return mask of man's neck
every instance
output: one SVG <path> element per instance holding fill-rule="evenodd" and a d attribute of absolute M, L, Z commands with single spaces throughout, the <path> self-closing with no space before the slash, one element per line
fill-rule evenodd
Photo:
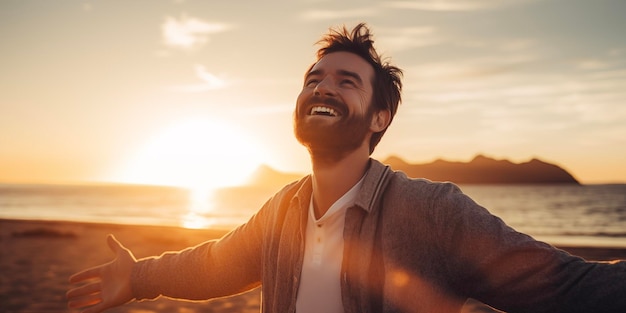
<path fill-rule="evenodd" d="M 368 168 L 369 162 L 369 153 L 357 150 L 347 155 L 339 161 L 331 163 L 323 162 L 316 162 L 314 158 L 312 163 L 313 169 L 313 196 L 316 218 L 320 218 L 327 212 L 331 205 L 335 202 L 356 184 L 362 177 Z"/>

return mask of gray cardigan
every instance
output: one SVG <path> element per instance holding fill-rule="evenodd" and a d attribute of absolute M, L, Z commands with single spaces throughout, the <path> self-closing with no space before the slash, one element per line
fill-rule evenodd
<path fill-rule="evenodd" d="M 454 184 L 407 178 L 404 173 L 393 171 L 376 160 L 372 160 L 355 205 L 347 210 L 344 233 L 345 246 L 341 277 L 342 296 L 345 312 L 459 312 L 467 297 L 472 297 L 506 312 L 626 312 L 626 262 L 591 263 L 517 232 L 462 193 Z M 151 299 L 160 296 L 197 300 L 237 294 L 262 285 L 262 312 L 295 312 L 295 303 L 303 257 L 306 214 L 312 190 L 310 175 L 301 180 L 285 187 L 266 202 L 251 219 L 219 240 L 210 241 L 176 253 L 166 253 L 157 258 L 141 259 L 133 270 L 131 280 L 134 296 L 138 299 Z"/>

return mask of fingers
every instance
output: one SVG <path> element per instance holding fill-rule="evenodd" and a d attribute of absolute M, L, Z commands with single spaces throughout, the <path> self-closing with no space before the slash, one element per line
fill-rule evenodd
<path fill-rule="evenodd" d="M 88 299 L 86 298 L 79 301 L 68 302 L 68 308 L 73 309 L 85 309 L 80 312 L 83 313 L 97 313 L 102 312 L 111 307 L 106 305 L 98 295 L 93 295 Z"/>
<path fill-rule="evenodd" d="M 81 282 L 85 280 L 86 280 L 99 277 L 100 275 L 101 270 L 102 266 L 97 266 L 80 272 L 73 275 L 69 278 L 69 282 L 73 284 Z"/>
<path fill-rule="evenodd" d="M 98 281 L 98 283 L 94 283 L 75 288 L 70 290 L 66 293 L 66 297 L 69 299 L 76 298 L 87 295 L 97 293 L 101 291 L 101 285 Z"/>
<path fill-rule="evenodd" d="M 93 283 L 84 286 L 73 289 L 67 292 L 66 295 L 68 302 L 68 307 L 73 309 L 96 305 L 102 302 L 101 286 L 100 283 Z"/>
<path fill-rule="evenodd" d="M 90 279 L 99 277 L 102 269 L 103 265 L 93 267 L 77 273 L 73 275 L 69 278 L 70 283 L 78 283 L 82 281 Z M 107 243 L 109 247 L 113 252 L 117 254 L 121 250 L 125 249 L 113 235 L 109 234 L 107 238 Z"/>
<path fill-rule="evenodd" d="M 101 312 L 106 309 L 123 303 L 116 300 L 115 288 L 119 282 L 116 282 L 115 277 L 119 276 L 119 266 L 120 260 L 126 260 L 126 264 L 135 260 L 131 252 L 120 243 L 112 234 L 107 237 L 107 245 L 116 255 L 115 259 L 111 262 L 90 268 L 72 275 L 69 280 L 70 284 L 86 283 L 70 290 L 66 294 L 68 302 L 68 307 L 74 309 L 83 309 L 82 313 L 94 313 Z"/>
<path fill-rule="evenodd" d="M 102 312 L 107 309 L 111 307 L 112 306 L 106 306 L 104 302 L 100 302 L 93 306 L 86 309 L 81 312 L 84 313 L 98 313 Z"/>
<path fill-rule="evenodd" d="M 73 309 L 78 309 L 102 303 L 101 295 L 97 294 L 92 294 L 76 299 L 70 300 L 68 303 L 68 308 Z"/>
<path fill-rule="evenodd" d="M 116 254 L 123 250 L 125 250 L 125 247 L 111 234 L 110 233 L 107 237 L 107 243 L 110 249 Z"/>

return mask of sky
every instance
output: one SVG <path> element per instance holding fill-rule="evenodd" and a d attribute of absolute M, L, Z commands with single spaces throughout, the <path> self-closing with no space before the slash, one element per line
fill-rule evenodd
<path fill-rule="evenodd" d="M 404 71 L 403 100 L 395 120 L 372 156 L 381 160 L 393 154 L 415 164 L 442 159 L 467 162 L 479 154 L 520 163 L 536 158 L 561 166 L 583 183 L 626 182 L 626 1 L 618 0 L 439 0 L 377 1 L 242 1 L 156 0 L 144 1 L 0 0 L 0 183 L 59 183 L 112 182 L 215 186 L 240 183 L 262 163 L 285 172 L 310 172 L 308 152 L 293 138 L 292 114 L 305 69 L 314 61 L 317 40 L 332 27 L 366 22 L 371 28 L 378 51 Z"/>

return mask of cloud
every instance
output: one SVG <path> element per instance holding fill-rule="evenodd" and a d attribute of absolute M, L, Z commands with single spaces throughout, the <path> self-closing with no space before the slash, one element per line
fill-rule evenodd
<path fill-rule="evenodd" d="M 604 61 L 596 59 L 586 59 L 578 62 L 577 66 L 579 69 L 586 70 L 592 70 L 605 69 L 609 67 L 609 65 Z"/>
<path fill-rule="evenodd" d="M 382 35 L 376 41 L 386 48 L 395 52 L 431 46 L 442 46 L 446 45 L 455 49 L 486 49 L 490 51 L 496 49 L 507 55 L 526 51 L 530 51 L 537 46 L 536 39 L 524 38 L 490 39 L 469 37 L 462 34 L 454 34 L 440 27 L 429 25 L 418 25 L 420 26 L 398 27 L 386 27 L 377 29 Z M 500 58 L 499 55 L 496 59 Z"/>
<path fill-rule="evenodd" d="M 220 89 L 225 87 L 226 85 L 225 81 L 224 81 L 216 76 L 208 72 L 203 65 L 195 65 L 194 69 L 197 76 L 197 77 L 201 79 L 209 89 Z"/>
<path fill-rule="evenodd" d="M 626 67 L 620 49 L 612 48 L 582 57 L 567 57 L 555 58 L 552 51 L 544 49 L 536 39 L 518 38 L 501 39 L 482 39 L 465 56 L 435 58 L 406 68 L 405 75 L 403 118 L 410 122 L 399 125 L 406 131 L 415 125 L 415 120 L 420 120 L 423 128 L 440 130 L 442 119 L 448 125 L 465 125 L 457 127 L 468 129 L 461 138 L 469 138 L 465 144 L 486 147 L 490 142 L 502 146 L 512 144 L 511 139 L 528 141 L 536 145 L 543 144 L 547 147 L 556 144 L 580 146 L 582 137 L 592 141 L 603 137 L 607 142 L 624 143 L 615 134 L 625 129 L 626 107 L 622 105 L 626 92 L 621 86 L 626 86 Z M 458 47 L 458 40 L 452 40 L 452 36 L 447 36 L 442 45 L 453 44 Z M 453 138 L 432 134 L 439 141 L 453 142 Z M 486 150 L 496 151 L 499 147 L 493 146 Z"/>
<path fill-rule="evenodd" d="M 88 12 L 92 11 L 93 9 L 93 4 L 89 3 L 83 3 L 82 6 L 83 11 Z"/>
<path fill-rule="evenodd" d="M 533 1 L 534 0 L 412 0 L 414 1 L 409 0 L 405 1 L 398 1 L 388 2 L 385 6 L 401 9 L 409 9 L 427 11 L 473 11 L 477 10 L 490 9 L 507 5 Z"/>
<path fill-rule="evenodd" d="M 408 80 L 415 81 L 419 81 L 422 86 L 437 82 L 459 83 L 470 82 L 476 82 L 478 79 L 483 81 L 491 77 L 501 77 L 505 75 L 518 73 L 528 67 L 532 67 L 541 58 L 534 51 L 519 51 L 503 53 L 506 48 L 496 48 L 500 45 L 496 43 L 491 43 L 492 50 L 490 54 L 486 53 L 477 57 L 464 57 L 456 59 L 451 59 L 443 61 L 433 61 L 413 66 L 409 68 L 406 74 Z M 508 45 L 503 42 L 502 46 Z"/>
<path fill-rule="evenodd" d="M 440 44 L 447 40 L 445 36 L 439 33 L 435 27 L 429 26 L 416 26 L 412 27 L 403 27 L 383 30 L 384 34 L 379 41 L 390 50 L 397 51 L 407 50 L 412 48 L 430 46 Z"/>
<path fill-rule="evenodd" d="M 200 19 L 184 15 L 177 19 L 173 17 L 167 16 L 161 27 L 164 43 L 168 46 L 185 49 L 190 49 L 204 44 L 209 41 L 209 35 L 222 32 L 229 28 L 227 25 L 219 23 L 209 23 Z"/>
<path fill-rule="evenodd" d="M 522 63 L 515 66 L 515 58 L 507 61 L 492 57 L 493 63 L 486 62 L 489 58 L 483 59 L 467 59 L 448 64 L 441 63 L 425 64 L 412 68 L 413 76 L 419 80 L 414 86 L 407 86 L 411 90 L 410 101 L 420 104 L 411 109 L 409 114 L 434 116 L 435 120 L 440 117 L 452 120 L 465 118 L 472 115 L 476 131 L 487 133 L 498 130 L 539 139 L 542 133 L 551 131 L 568 132 L 572 134 L 584 133 L 590 129 L 622 124 L 626 117 L 626 108 L 620 104 L 626 95 L 620 88 L 626 83 L 626 70 L 615 70 L 614 67 L 620 67 L 622 63 L 606 64 L 607 68 L 593 66 L 593 70 L 572 66 L 568 69 L 536 71 L 536 59 L 528 68 Z M 475 75 L 475 73 L 490 72 L 492 68 L 506 67 L 511 64 L 510 69 L 491 75 Z M 569 64 L 565 59 L 562 64 Z"/>
<path fill-rule="evenodd" d="M 194 67 L 194 71 L 196 76 L 202 82 L 193 84 L 171 86 L 169 90 L 177 92 L 191 93 L 195 93 L 208 91 L 221 89 L 225 88 L 231 84 L 223 79 L 207 71 L 203 65 L 197 64 Z"/>
<path fill-rule="evenodd" d="M 300 14 L 300 18 L 307 21 L 322 20 L 343 19 L 347 18 L 364 17 L 368 17 L 375 16 L 378 12 L 373 8 L 359 8 L 361 9 L 339 10 L 310 10 Z"/>
<path fill-rule="evenodd" d="M 625 49 L 616 48 L 609 50 L 609 56 L 622 56 L 624 53 Z"/>

